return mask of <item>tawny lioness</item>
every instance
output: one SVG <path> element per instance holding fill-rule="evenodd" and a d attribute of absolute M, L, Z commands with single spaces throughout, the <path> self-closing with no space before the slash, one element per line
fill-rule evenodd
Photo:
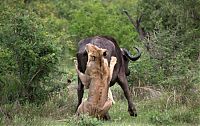
<path fill-rule="evenodd" d="M 77 72 L 79 77 L 83 83 L 83 85 L 87 88 L 89 88 L 89 91 L 87 100 L 83 101 L 80 105 L 77 110 L 77 114 L 86 113 L 87 113 L 92 116 L 94 116 L 98 118 L 102 118 L 110 108 L 114 102 L 111 91 L 109 88 L 109 84 L 111 80 L 114 67 L 117 61 L 116 57 L 111 57 L 110 67 L 109 67 L 107 59 L 105 58 L 107 50 L 105 49 L 98 48 L 97 46 L 90 44 L 86 45 L 86 50 L 88 54 L 88 60 L 86 68 L 85 74 L 81 73 L 78 69 L 77 67 L 77 63 L 75 62 Z"/>

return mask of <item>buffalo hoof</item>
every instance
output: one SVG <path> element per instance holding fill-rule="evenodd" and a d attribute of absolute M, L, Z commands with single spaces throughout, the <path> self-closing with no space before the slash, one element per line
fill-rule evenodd
<path fill-rule="evenodd" d="M 137 112 L 134 104 L 130 104 L 128 107 L 128 111 L 131 117 L 132 116 L 137 117 Z"/>
<path fill-rule="evenodd" d="M 137 117 L 137 113 L 136 109 L 130 109 L 129 107 L 128 111 L 131 117 L 132 116 Z"/>
<path fill-rule="evenodd" d="M 103 116 L 103 120 L 111 120 L 111 118 L 109 114 L 108 113 Z"/>
<path fill-rule="evenodd" d="M 131 116 L 137 117 L 137 112 L 135 111 L 130 112 L 129 110 L 130 117 Z"/>

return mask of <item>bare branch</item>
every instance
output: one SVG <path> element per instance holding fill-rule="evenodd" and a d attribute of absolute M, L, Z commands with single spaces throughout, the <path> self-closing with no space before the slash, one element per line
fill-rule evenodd
<path fill-rule="evenodd" d="M 142 28 L 140 24 L 143 16 L 143 14 L 137 19 L 134 21 L 129 14 L 127 10 L 123 10 L 123 11 L 127 16 L 128 17 L 130 22 L 132 23 L 134 27 L 137 31 L 139 35 L 141 40 L 145 40 L 144 39 L 146 36 L 147 35 L 145 31 L 144 32 L 144 28 Z"/>
<path fill-rule="evenodd" d="M 137 27 L 136 24 L 129 14 L 127 10 L 123 10 L 124 13 L 128 16 L 129 20 L 133 25 L 135 28 Z"/>

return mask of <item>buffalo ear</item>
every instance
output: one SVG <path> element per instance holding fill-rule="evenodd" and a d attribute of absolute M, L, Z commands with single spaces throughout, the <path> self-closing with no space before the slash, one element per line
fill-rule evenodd
<path fill-rule="evenodd" d="M 85 50 L 83 54 L 85 56 L 88 54 L 86 50 Z"/>
<path fill-rule="evenodd" d="M 102 49 L 102 52 L 103 56 L 107 56 L 108 54 L 108 53 L 107 49 Z"/>
<path fill-rule="evenodd" d="M 120 48 L 123 56 L 123 58 L 125 61 L 128 60 L 127 56 L 125 55 L 124 48 Z"/>

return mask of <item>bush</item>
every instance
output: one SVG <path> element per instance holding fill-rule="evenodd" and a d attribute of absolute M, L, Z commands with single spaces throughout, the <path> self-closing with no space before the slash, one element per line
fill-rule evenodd
<path fill-rule="evenodd" d="M 21 101 L 26 100 L 33 102 L 38 102 L 42 101 L 47 98 L 47 93 L 45 80 L 48 79 L 49 73 L 55 70 L 58 62 L 59 55 L 58 51 L 59 51 L 58 45 L 52 41 L 52 38 L 47 34 L 39 17 L 34 13 L 30 11 L 25 9 L 23 4 L 17 2 L 18 8 L 14 9 L 7 5 L 6 6 L 2 5 L 1 8 L 4 13 L 1 13 L 1 23 L 0 42 L 1 40 L 0 48 L 1 60 L 2 62 L 0 68 L 6 68 L 1 70 L 0 74 L 1 96 L 1 103 L 13 102 L 17 99 Z"/>

